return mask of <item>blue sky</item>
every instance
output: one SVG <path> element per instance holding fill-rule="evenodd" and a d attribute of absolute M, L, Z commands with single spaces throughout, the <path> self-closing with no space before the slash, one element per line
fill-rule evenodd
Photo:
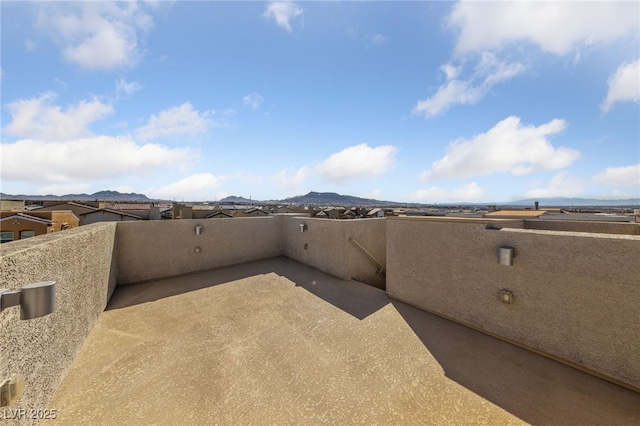
<path fill-rule="evenodd" d="M 640 198 L 640 3 L 634 2 L 181 2 L 1 2 L 1 101 L 2 105 L 1 190 L 6 193 L 50 194 L 89 193 L 109 189 L 181 201 L 216 200 L 232 194 L 260 199 L 277 199 L 319 190 L 386 200 L 432 203 L 455 202 L 496 202 L 555 196 L 606 198 Z"/>

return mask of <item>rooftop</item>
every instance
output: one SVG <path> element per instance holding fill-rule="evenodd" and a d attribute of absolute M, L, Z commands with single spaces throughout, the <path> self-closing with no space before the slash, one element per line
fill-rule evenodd
<path fill-rule="evenodd" d="M 284 257 L 278 257 L 215 270 L 117 288 L 50 403 L 59 411 L 55 424 L 293 424 L 323 423 L 342 424 L 637 424 L 640 419 L 639 394 L 505 342 L 389 298 L 383 291 L 355 281 L 344 281 Z"/>
<path fill-rule="evenodd" d="M 30 419 L 10 417 L 19 410 L 56 409 L 57 424 L 285 424 L 324 423 L 347 424 L 640 424 L 640 315 L 640 224 L 520 219 L 397 217 L 347 221 L 274 214 L 266 217 L 103 222 L 0 245 L 0 288 L 14 290 L 39 281 L 55 281 L 55 310 L 46 316 L 20 321 L 20 308 L 5 306 L 0 317 L 0 382 L 19 373 L 25 378 L 24 393 L 2 412 L 4 425 L 35 424 Z"/>

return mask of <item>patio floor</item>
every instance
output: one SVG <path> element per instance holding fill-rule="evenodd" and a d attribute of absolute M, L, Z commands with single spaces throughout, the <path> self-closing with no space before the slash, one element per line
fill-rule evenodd
<path fill-rule="evenodd" d="M 541 356 L 388 298 L 384 291 L 353 281 L 343 281 L 283 257 L 136 285 L 118 287 L 48 407 L 57 410 L 56 424 L 174 424 L 355 424 L 543 424 L 547 425 L 640 424 L 640 395 Z"/>

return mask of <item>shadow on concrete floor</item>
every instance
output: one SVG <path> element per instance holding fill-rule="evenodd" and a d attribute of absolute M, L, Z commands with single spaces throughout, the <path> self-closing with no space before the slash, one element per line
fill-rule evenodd
<path fill-rule="evenodd" d="M 447 377 L 532 425 L 602 425 L 606 424 L 627 425 L 640 425 L 640 394 L 588 374 L 553 360 L 398 301 L 393 300 L 392 304 L 442 367 Z"/>
<path fill-rule="evenodd" d="M 284 277 L 324 301 L 361 320 L 391 304 L 444 370 L 445 376 L 528 423 L 536 425 L 578 425 L 599 424 L 640 425 L 640 394 L 626 389 L 461 325 L 389 298 L 384 291 L 353 281 L 343 281 L 289 259 L 282 257 L 262 260 L 208 272 L 189 275 L 189 280 L 178 277 L 141 284 L 117 287 L 107 309 L 118 309 L 208 287 L 235 281 L 259 274 L 274 273 Z"/>
<path fill-rule="evenodd" d="M 111 298 L 106 310 L 118 309 L 149 302 L 209 287 L 240 280 L 256 275 L 274 273 L 284 277 L 327 302 L 359 319 L 363 319 L 388 304 L 390 300 L 383 291 L 355 281 L 344 281 L 285 257 L 276 257 L 218 269 L 136 284 L 118 286 Z"/>

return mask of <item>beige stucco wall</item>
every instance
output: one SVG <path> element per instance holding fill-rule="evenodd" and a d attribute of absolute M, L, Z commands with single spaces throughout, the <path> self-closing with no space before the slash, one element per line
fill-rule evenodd
<path fill-rule="evenodd" d="M 387 291 L 390 296 L 435 313 L 443 315 L 506 339 L 543 352 L 617 380 L 631 387 L 640 388 L 640 310 L 640 236 L 599 234 L 517 229 L 488 230 L 483 222 L 469 223 L 432 219 L 394 218 L 387 221 Z M 497 251 L 500 246 L 515 246 L 516 254 L 513 266 L 502 266 L 497 263 Z M 516 303 L 509 305 L 500 302 L 498 295 L 501 289 L 512 290 Z"/>
<path fill-rule="evenodd" d="M 601 233 L 627 235 L 640 235 L 640 224 L 634 223 L 601 222 L 587 221 L 563 221 L 535 220 L 524 220 L 524 229 L 553 230 L 578 232 Z"/>
<path fill-rule="evenodd" d="M 20 307 L 10 307 L 0 314 L 0 380 L 10 377 L 14 373 L 19 373 L 26 377 L 25 393 L 10 409 L 44 409 L 100 314 L 104 309 L 111 294 L 115 288 L 117 268 L 113 258 L 115 230 L 115 224 L 97 224 L 35 237 L 2 245 L 0 260 L 0 287 L 15 290 L 29 283 L 52 280 L 56 281 L 56 311 L 50 315 L 30 320 L 19 320 Z M 11 424 L 10 420 L 3 420 L 3 424 Z"/>
<path fill-rule="evenodd" d="M 126 284 L 199 271 L 282 255 L 281 232 L 281 218 L 275 217 L 260 218 L 194 219 L 186 219 L 170 221 L 152 221 L 118 222 L 117 227 L 117 253 L 119 269 L 118 284 Z M 202 235 L 195 235 L 196 225 L 202 225 Z M 198 246 L 200 251 L 196 252 Z"/>
<path fill-rule="evenodd" d="M 231 265 L 259 259 L 283 255 L 343 279 L 355 279 L 380 288 L 384 288 L 384 276 L 376 272 L 378 268 L 368 257 L 349 240 L 351 236 L 384 265 L 386 256 L 385 231 L 385 219 L 337 220 L 315 219 L 293 215 L 274 215 L 266 217 L 250 218 L 201 219 L 173 221 L 141 221 L 133 223 L 117 223 L 117 252 L 119 268 L 118 283 L 127 284 Z M 307 232 L 301 234 L 298 226 L 302 223 L 307 223 L 309 227 Z M 202 235 L 195 235 L 196 225 L 202 225 Z"/>
<path fill-rule="evenodd" d="M 336 220 L 294 216 L 284 216 L 283 229 L 283 254 L 292 259 L 343 279 L 354 279 L 384 289 L 385 277 L 378 273 L 376 264 L 353 243 L 349 240 L 350 236 L 363 247 L 381 263 L 385 266 L 386 252 L 385 236 L 386 232 L 386 223 L 384 218 L 376 219 Z M 300 224 L 306 224 L 308 229 L 304 232 L 300 232 Z"/>

